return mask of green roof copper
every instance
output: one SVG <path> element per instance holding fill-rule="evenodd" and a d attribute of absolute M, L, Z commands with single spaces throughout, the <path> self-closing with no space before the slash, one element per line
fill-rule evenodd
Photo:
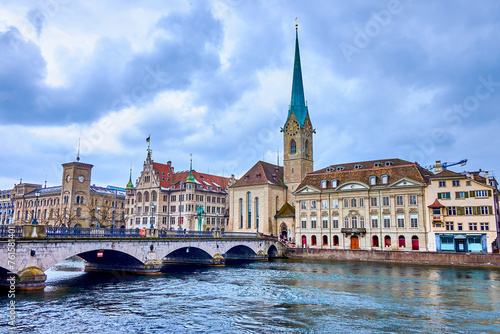
<path fill-rule="evenodd" d="M 127 183 L 126 189 L 132 189 L 134 188 L 133 185 L 131 178 L 132 174 L 132 169 L 130 169 L 130 176 L 128 184 Z"/>
<path fill-rule="evenodd" d="M 186 182 L 190 182 L 194 183 L 195 181 L 195 179 L 192 172 L 192 158 L 191 156 L 190 163 L 190 173 L 186 180 Z M 192 154 L 191 155 L 192 157 Z"/>
<path fill-rule="evenodd" d="M 299 47 L 298 36 L 298 27 L 296 24 L 296 37 L 295 54 L 293 75 L 292 90 L 290 107 L 287 119 L 287 123 L 292 112 L 296 118 L 299 122 L 301 127 L 303 127 L 308 111 L 305 101 L 304 89 L 303 85 L 301 67 Z"/>

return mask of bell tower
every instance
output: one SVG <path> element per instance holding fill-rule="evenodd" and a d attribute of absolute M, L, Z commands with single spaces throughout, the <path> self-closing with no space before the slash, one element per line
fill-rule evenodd
<path fill-rule="evenodd" d="M 298 186 L 306 174 L 313 171 L 313 136 L 315 132 L 311 123 L 305 98 L 302 77 L 298 37 L 298 26 L 296 23 L 296 36 L 295 53 L 292 88 L 291 101 L 286 122 L 284 126 L 281 130 L 283 134 L 284 158 L 284 181 L 287 186 L 290 193 L 296 190 Z"/>

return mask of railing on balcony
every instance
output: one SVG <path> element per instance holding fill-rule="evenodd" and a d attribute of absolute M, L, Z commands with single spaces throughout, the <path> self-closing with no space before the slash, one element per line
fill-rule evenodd
<path fill-rule="evenodd" d="M 97 228 L 64 227 L 47 226 L 46 231 L 46 238 L 79 238 L 77 237 L 85 238 L 119 238 L 136 237 L 140 237 L 140 230 L 136 229 L 119 229 Z"/>
<path fill-rule="evenodd" d="M 23 230 L 22 226 L 8 225 L 0 225 L 0 237 L 5 238 L 19 238 L 23 236 Z"/>

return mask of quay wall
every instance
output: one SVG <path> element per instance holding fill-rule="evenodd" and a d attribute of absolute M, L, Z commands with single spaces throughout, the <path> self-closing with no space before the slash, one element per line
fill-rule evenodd
<path fill-rule="evenodd" d="M 364 261 L 381 262 L 404 263 L 420 264 L 443 265 L 478 266 L 496 267 L 500 269 L 500 254 L 470 253 L 455 253 L 433 252 L 409 251 L 386 251 L 364 250 L 347 250 L 327 249 L 305 248 L 290 248 L 286 251 L 289 259 L 306 259 L 323 260 L 346 261 Z"/>

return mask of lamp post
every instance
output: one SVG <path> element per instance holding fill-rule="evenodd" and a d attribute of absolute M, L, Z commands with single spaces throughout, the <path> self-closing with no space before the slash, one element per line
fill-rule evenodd
<path fill-rule="evenodd" d="M 36 189 L 35 194 L 36 198 L 35 203 L 35 209 L 34 218 L 32 222 L 30 223 L 33 225 L 38 225 L 37 218 L 36 220 L 37 214 L 37 209 L 38 199 L 40 195 L 40 190 L 38 189 Z"/>
<path fill-rule="evenodd" d="M 100 206 L 97 206 L 97 221 L 96 228 L 99 228 L 100 227 L 99 224 Z"/>
<path fill-rule="evenodd" d="M 155 205 L 153 204 L 151 204 L 151 210 L 150 227 L 152 229 L 154 229 L 154 215 Z"/>
<path fill-rule="evenodd" d="M 216 215 L 216 220 L 217 218 L 216 223 L 216 231 L 219 231 L 219 213 L 217 210 Z"/>

